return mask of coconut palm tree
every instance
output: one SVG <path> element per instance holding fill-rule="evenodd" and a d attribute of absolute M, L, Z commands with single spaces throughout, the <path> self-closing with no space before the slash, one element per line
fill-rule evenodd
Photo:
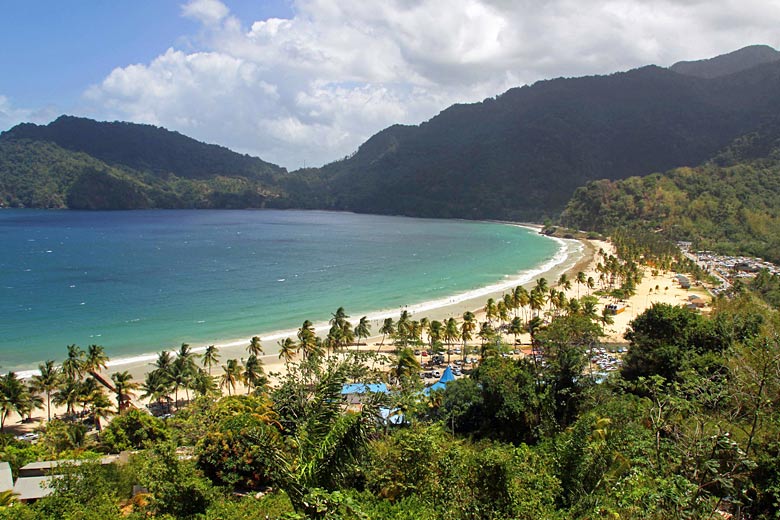
<path fill-rule="evenodd" d="M 233 395 L 231 391 L 236 391 L 236 385 L 240 382 L 242 378 L 241 376 L 242 368 L 237 359 L 228 359 L 226 365 L 222 365 L 223 370 L 224 372 L 221 378 L 220 388 L 227 388 L 229 395 Z"/>
<path fill-rule="evenodd" d="M 517 336 L 523 333 L 524 329 L 522 321 L 519 317 L 514 317 L 511 322 L 510 321 L 508 332 L 514 335 L 515 343 L 517 345 Z"/>
<path fill-rule="evenodd" d="M 206 349 L 203 354 L 202 363 L 204 368 L 208 366 L 208 375 L 211 376 L 212 366 L 218 363 L 219 358 L 218 349 L 215 345 L 209 345 Z"/>
<path fill-rule="evenodd" d="M 385 339 L 387 335 L 392 335 L 395 330 L 395 325 L 394 320 L 390 317 L 384 319 L 383 324 L 379 331 L 383 336 L 379 346 L 383 346 Z"/>
<path fill-rule="evenodd" d="M 399 383 L 408 377 L 411 377 L 418 373 L 420 369 L 420 365 L 412 351 L 408 348 L 404 348 L 399 351 L 396 358 L 396 362 L 391 369 L 391 373 Z"/>
<path fill-rule="evenodd" d="M 259 357 L 264 353 L 260 338 L 257 336 L 253 336 L 251 339 L 249 344 L 246 349 L 249 355 L 252 356 Z"/>
<path fill-rule="evenodd" d="M 168 375 L 164 372 L 158 369 L 146 373 L 145 380 L 140 388 L 143 392 L 140 398 L 145 399 L 153 400 L 159 404 L 165 399 L 168 403 L 168 411 L 170 414 L 170 400 L 169 396 L 172 389 Z"/>
<path fill-rule="evenodd" d="M 296 343 L 290 338 L 288 337 L 283 340 L 278 340 L 279 352 L 278 359 L 284 359 L 286 369 L 290 368 L 289 367 L 289 363 L 294 359 L 296 351 Z"/>
<path fill-rule="evenodd" d="M 299 340 L 298 348 L 302 353 L 303 359 L 306 360 L 316 349 L 316 336 L 314 330 L 313 325 L 309 320 L 305 320 L 298 332 L 297 336 Z"/>
<path fill-rule="evenodd" d="M 444 328 L 443 323 L 437 320 L 432 320 L 428 325 L 428 333 L 429 345 L 432 347 L 434 343 L 440 342 L 442 339 Z"/>
<path fill-rule="evenodd" d="M 43 399 L 42 397 L 38 395 L 28 386 L 24 392 L 21 404 L 17 411 L 24 420 L 28 422 L 32 420 L 32 414 L 35 410 L 44 408 Z"/>
<path fill-rule="evenodd" d="M 486 321 L 482 323 L 478 335 L 482 342 L 482 346 L 484 346 L 486 342 L 493 338 L 495 335 L 495 331 L 490 322 Z"/>
<path fill-rule="evenodd" d="M 41 393 L 46 395 L 46 401 L 48 417 L 48 421 L 51 421 L 51 395 L 59 386 L 61 379 L 61 375 L 53 360 L 48 360 L 43 364 L 39 364 L 39 374 L 35 375 L 31 378 L 31 387 L 34 392 Z"/>
<path fill-rule="evenodd" d="M 113 407 L 110 400 L 101 390 L 93 394 L 90 399 L 90 414 L 98 432 L 102 432 L 102 425 L 101 421 L 108 418 L 111 415 L 113 415 Z"/>
<path fill-rule="evenodd" d="M 580 285 L 585 285 L 587 282 L 587 278 L 584 272 L 580 271 L 576 273 L 577 293 L 577 298 L 579 298 L 579 293 Z"/>
<path fill-rule="evenodd" d="M 557 285 L 563 289 L 564 290 L 569 290 L 571 287 L 571 281 L 570 281 L 565 273 L 562 273 L 559 278 Z"/>
<path fill-rule="evenodd" d="M 472 332 L 476 326 L 474 314 L 470 311 L 466 311 L 463 316 L 463 322 L 461 323 L 460 334 L 460 338 L 463 343 L 462 359 L 465 360 L 466 356 L 467 346 L 468 341 L 472 340 Z"/>
<path fill-rule="evenodd" d="M 94 375 L 96 373 L 107 368 L 107 362 L 109 361 L 109 357 L 105 353 L 104 347 L 93 344 L 88 346 L 88 349 L 86 354 L 86 358 L 83 364 L 83 368 L 84 372 Z"/>
<path fill-rule="evenodd" d="M 489 298 L 486 303 L 485 308 L 486 317 L 488 322 L 492 324 L 492 320 L 497 317 L 497 309 L 495 300 L 493 298 Z"/>
<path fill-rule="evenodd" d="M 66 406 L 66 414 L 73 414 L 75 410 L 75 406 L 79 403 L 82 391 L 82 386 L 80 381 L 69 377 L 65 377 L 52 397 L 52 402 L 57 406 Z"/>
<path fill-rule="evenodd" d="M 116 372 L 111 375 L 111 379 L 114 384 L 116 395 L 117 409 L 120 414 L 126 409 L 134 395 L 134 391 L 139 389 L 140 385 L 132 380 L 131 374 L 127 371 Z"/>
<path fill-rule="evenodd" d="M 250 355 L 244 365 L 244 370 L 241 375 L 247 386 L 247 396 L 255 388 L 259 386 L 264 386 L 267 382 L 263 368 L 263 364 L 261 359 L 254 355 Z"/>
<path fill-rule="evenodd" d="M 411 319 L 408 310 L 403 310 L 396 325 L 396 338 L 400 340 L 403 347 L 407 345 L 410 335 Z"/>
<path fill-rule="evenodd" d="M 85 354 L 83 350 L 75 344 L 67 345 L 67 356 L 61 367 L 62 372 L 66 378 L 73 380 L 81 380 L 84 371 L 85 361 Z"/>
<path fill-rule="evenodd" d="M 361 317 L 357 326 L 355 327 L 354 334 L 358 341 L 357 342 L 358 351 L 359 351 L 360 343 L 361 339 L 365 339 L 369 337 L 370 333 L 371 327 L 370 323 L 366 316 Z"/>

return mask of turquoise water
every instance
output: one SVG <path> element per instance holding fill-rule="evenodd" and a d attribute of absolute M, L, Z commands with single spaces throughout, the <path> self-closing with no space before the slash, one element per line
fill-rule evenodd
<path fill-rule="evenodd" d="M 501 281 L 504 277 L 540 265 L 554 256 L 560 244 L 525 229 L 496 223 L 420 219 L 310 211 L 157 211 L 101 212 L 1 210 L 0 219 L 0 370 L 31 368 L 46 359 L 62 359 L 67 344 L 102 344 L 113 360 L 176 347 L 183 342 L 199 345 L 298 327 L 303 320 L 323 321 L 340 305 L 353 317 L 382 309 L 397 311 L 400 307 L 443 298 Z"/>

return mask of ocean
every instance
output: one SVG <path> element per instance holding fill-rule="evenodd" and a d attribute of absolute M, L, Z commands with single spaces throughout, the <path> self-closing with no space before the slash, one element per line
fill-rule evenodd
<path fill-rule="evenodd" d="M 386 315 L 397 316 L 404 307 L 420 316 L 433 308 L 504 287 L 513 286 L 563 260 L 566 246 L 526 228 L 497 223 L 365 215 L 336 212 L 257 210 L 210 211 L 168 210 L 93 212 L 1 209 L 0 213 L 0 371 L 31 369 L 46 359 L 62 360 L 67 344 L 101 344 L 112 359 L 123 359 L 178 347 L 182 342 L 198 346 L 264 334 L 266 352 L 273 351 L 273 332 L 297 328 L 305 320 L 324 322 L 342 305 L 355 323 L 363 314 L 377 320 Z"/>

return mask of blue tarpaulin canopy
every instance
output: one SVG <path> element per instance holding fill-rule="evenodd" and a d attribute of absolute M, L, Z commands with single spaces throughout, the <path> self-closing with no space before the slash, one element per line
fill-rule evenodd
<path fill-rule="evenodd" d="M 451 381 L 455 380 L 452 370 L 450 366 L 447 366 L 439 380 L 440 383 L 445 383 L 445 384 Z"/>
<path fill-rule="evenodd" d="M 388 389 L 384 383 L 369 384 L 357 383 L 343 385 L 341 392 L 341 395 L 372 393 L 388 393 Z"/>

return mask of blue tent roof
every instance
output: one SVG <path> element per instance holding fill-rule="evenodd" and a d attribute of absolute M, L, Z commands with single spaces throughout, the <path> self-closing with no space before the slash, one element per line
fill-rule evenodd
<path fill-rule="evenodd" d="M 451 381 L 455 380 L 452 370 L 450 366 L 447 366 L 439 380 L 439 382 L 443 383 L 447 383 Z"/>
<path fill-rule="evenodd" d="M 440 380 L 424 390 L 423 392 L 425 395 L 429 395 L 432 391 L 444 391 L 446 388 L 446 383 L 441 382 Z"/>
<path fill-rule="evenodd" d="M 355 383 L 353 384 L 344 384 L 341 391 L 341 395 L 359 394 L 363 394 L 368 392 L 373 393 L 389 393 L 385 383 L 369 384 Z"/>

